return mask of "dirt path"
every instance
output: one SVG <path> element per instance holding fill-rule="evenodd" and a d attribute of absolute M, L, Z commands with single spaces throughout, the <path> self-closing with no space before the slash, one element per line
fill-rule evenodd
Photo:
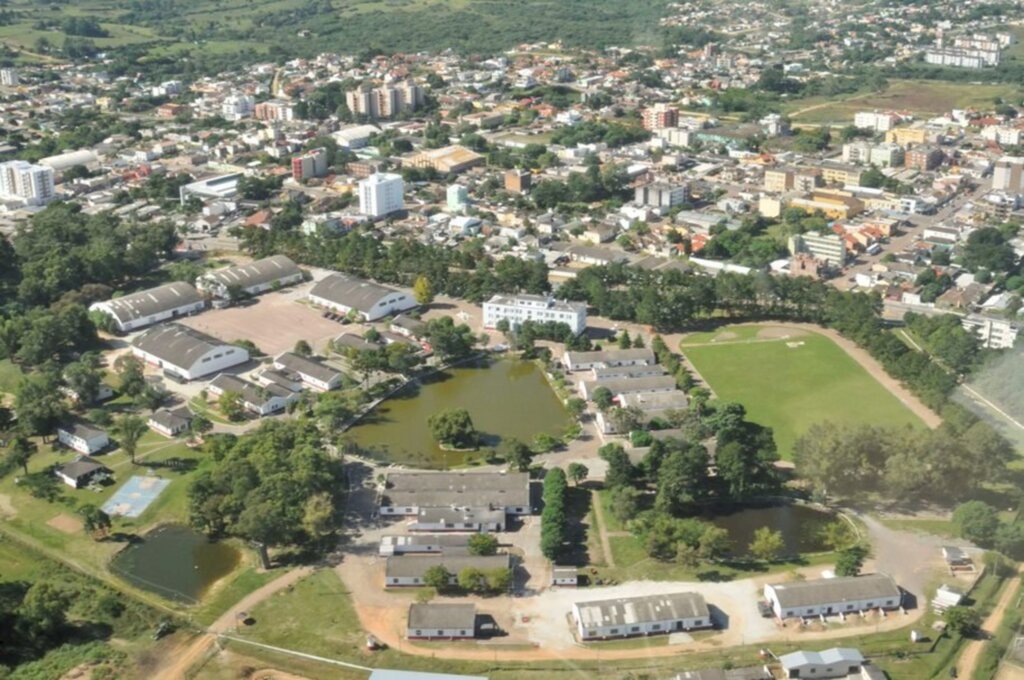
<path fill-rule="evenodd" d="M 967 644 L 958 662 L 957 667 L 959 677 L 968 678 L 973 678 L 978 659 L 983 649 L 1002 621 L 1007 609 L 1015 602 L 1019 592 L 1021 582 L 1019 578 L 1012 578 L 1006 585 L 995 607 L 982 624 L 982 635 L 983 639 L 973 640 Z"/>
<path fill-rule="evenodd" d="M 599 537 L 606 564 L 610 569 L 616 566 L 613 553 L 610 546 L 609 535 L 606 529 L 606 523 L 600 497 L 597 493 L 591 492 L 591 504 L 594 510 L 595 517 L 599 525 Z"/>
<path fill-rule="evenodd" d="M 899 381 L 891 377 L 877 361 L 869 353 L 835 331 L 812 324 L 767 322 L 743 322 L 744 325 L 770 326 L 780 328 L 789 328 L 819 334 L 832 340 L 876 380 L 925 423 L 930 428 L 938 427 L 941 423 L 941 418 L 925 405 Z M 685 341 L 686 334 L 675 334 L 663 337 L 671 349 L 678 349 L 681 342 Z M 737 342 L 767 342 L 772 340 L 757 339 Z M 714 344 L 727 344 L 729 340 Z"/>
<path fill-rule="evenodd" d="M 239 612 L 247 612 L 261 602 L 313 572 L 313 567 L 302 567 L 288 572 L 260 587 L 243 598 L 222 615 L 203 633 L 189 642 L 187 647 L 179 652 L 173 651 L 163 656 L 169 664 L 157 670 L 150 676 L 150 680 L 179 680 L 210 651 L 216 640 L 217 634 L 226 633 L 236 626 Z"/>

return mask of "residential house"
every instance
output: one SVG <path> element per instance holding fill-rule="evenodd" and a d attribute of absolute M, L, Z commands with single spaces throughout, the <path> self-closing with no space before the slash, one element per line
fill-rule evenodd
<path fill-rule="evenodd" d="M 657 363 L 653 350 L 646 348 L 634 348 L 632 349 L 615 349 L 579 352 L 575 351 L 567 352 L 563 355 L 563 363 L 568 371 L 578 371 L 612 367 L 631 366 L 649 366 Z"/>
<path fill-rule="evenodd" d="M 104 431 L 81 421 L 72 421 L 60 425 L 57 430 L 58 441 L 65 446 L 86 455 L 91 455 L 103 450 L 110 445 L 109 437 Z"/>
<path fill-rule="evenodd" d="M 779 659 L 785 678 L 811 678 L 820 679 L 856 677 L 861 676 L 861 669 L 867 662 L 858 650 L 851 648 L 832 648 L 819 652 L 812 652 L 800 651 L 780 656 Z"/>
<path fill-rule="evenodd" d="M 301 356 L 291 352 L 286 352 L 274 359 L 274 367 L 279 370 L 289 372 L 297 375 L 303 384 L 314 390 L 322 392 L 339 388 L 342 384 L 344 376 L 341 372 L 325 364 L 317 358 Z"/>
<path fill-rule="evenodd" d="M 677 390 L 677 385 L 674 376 L 663 375 L 652 377 L 620 378 L 598 381 L 580 381 L 579 388 L 581 395 L 586 399 L 592 399 L 595 390 L 599 388 L 606 388 L 615 396 L 639 393 L 672 392 Z"/>
<path fill-rule="evenodd" d="M 162 408 L 155 411 L 151 414 L 147 422 L 148 426 L 155 431 L 168 437 L 175 437 L 188 431 L 193 417 L 190 411 L 184 407 L 173 410 Z"/>
<path fill-rule="evenodd" d="M 93 482 L 107 478 L 112 474 L 110 469 L 92 459 L 79 457 L 70 462 L 59 465 L 55 468 L 55 475 L 73 489 L 83 488 Z"/>
<path fill-rule="evenodd" d="M 238 394 L 245 409 L 261 417 L 284 411 L 289 404 L 297 400 L 297 394 L 276 384 L 258 385 L 230 374 L 220 374 L 209 383 L 208 390 L 210 394 L 218 397 L 227 392 L 234 392 Z"/>

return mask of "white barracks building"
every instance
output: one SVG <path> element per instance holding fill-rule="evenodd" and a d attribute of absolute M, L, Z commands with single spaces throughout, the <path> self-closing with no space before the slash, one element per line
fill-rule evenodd
<path fill-rule="evenodd" d="M 519 326 L 522 322 L 528 320 L 536 322 L 558 322 L 567 324 L 576 335 L 585 331 L 587 318 L 586 304 L 581 302 L 559 301 L 550 296 L 519 294 L 521 295 L 495 295 L 483 305 L 484 318 L 483 323 L 486 328 L 495 328 L 500 321 L 506 320 L 512 328 Z"/>

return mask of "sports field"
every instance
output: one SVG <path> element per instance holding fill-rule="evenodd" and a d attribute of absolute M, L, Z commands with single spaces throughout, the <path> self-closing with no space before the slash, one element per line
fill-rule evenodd
<path fill-rule="evenodd" d="M 791 459 L 793 442 L 813 424 L 826 420 L 847 423 L 866 423 L 884 425 L 923 424 L 916 416 L 831 340 L 820 335 L 795 329 L 759 326 L 729 326 L 710 333 L 692 334 L 683 339 L 680 349 L 691 361 L 720 399 L 743 403 L 751 420 L 773 428 L 780 453 L 784 459 Z"/>

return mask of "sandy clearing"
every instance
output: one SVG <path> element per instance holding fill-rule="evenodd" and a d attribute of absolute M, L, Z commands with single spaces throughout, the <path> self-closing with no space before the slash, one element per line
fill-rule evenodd
<path fill-rule="evenodd" d="M 82 531 L 84 526 L 81 520 L 72 516 L 62 513 L 50 519 L 46 524 L 51 527 L 67 534 L 73 534 Z"/>
<path fill-rule="evenodd" d="M 796 338 L 806 335 L 805 331 L 791 328 L 771 326 L 759 329 L 756 338 L 767 340 Z"/>
<path fill-rule="evenodd" d="M 17 510 L 13 504 L 11 497 L 6 494 L 0 494 L 0 517 L 9 518 L 17 515 Z"/>

